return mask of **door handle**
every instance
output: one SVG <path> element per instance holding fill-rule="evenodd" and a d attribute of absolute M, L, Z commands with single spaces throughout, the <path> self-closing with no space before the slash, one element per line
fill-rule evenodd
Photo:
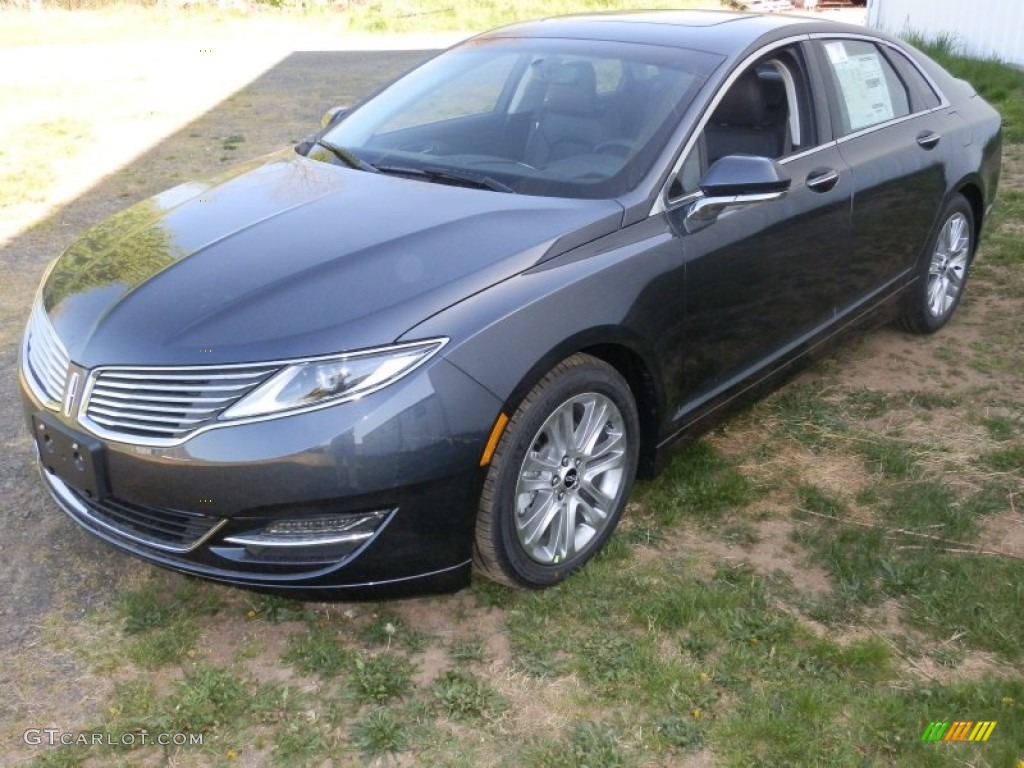
<path fill-rule="evenodd" d="M 938 133 L 931 131 L 923 131 L 916 138 L 917 143 L 924 149 L 929 150 L 935 147 L 939 142 L 941 137 Z"/>
<path fill-rule="evenodd" d="M 839 173 L 836 169 L 818 168 L 810 172 L 805 181 L 806 186 L 816 192 L 825 192 L 833 188 L 839 180 Z"/>

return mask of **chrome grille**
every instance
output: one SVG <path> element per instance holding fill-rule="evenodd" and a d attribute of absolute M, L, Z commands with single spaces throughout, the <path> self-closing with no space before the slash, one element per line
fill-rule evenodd
<path fill-rule="evenodd" d="M 57 409 L 61 400 L 70 362 L 69 356 L 56 334 L 40 301 L 35 304 L 26 331 L 24 353 L 25 367 L 36 395 L 50 408 Z"/>
<path fill-rule="evenodd" d="M 84 424 L 101 436 L 159 443 L 179 439 L 215 420 L 221 412 L 251 391 L 280 368 L 274 364 L 217 368 L 201 367 L 179 368 L 103 368 L 94 373 L 86 395 Z"/>

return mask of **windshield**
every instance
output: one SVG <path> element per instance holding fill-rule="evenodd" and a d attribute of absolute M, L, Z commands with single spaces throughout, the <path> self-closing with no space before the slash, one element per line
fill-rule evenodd
<path fill-rule="evenodd" d="M 645 176 L 698 89 L 722 59 L 711 54 L 667 47 L 586 40 L 494 38 L 472 41 L 443 54 L 403 77 L 358 107 L 322 137 L 322 142 L 382 171 L 440 183 L 466 183 L 495 190 L 576 198 L 611 198 L 627 193 Z M 345 159 L 320 145 L 309 156 L 329 163 Z"/>

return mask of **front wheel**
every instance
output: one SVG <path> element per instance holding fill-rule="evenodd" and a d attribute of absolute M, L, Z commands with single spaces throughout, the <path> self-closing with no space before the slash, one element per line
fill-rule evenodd
<path fill-rule="evenodd" d="M 627 381 L 611 366 L 589 355 L 575 354 L 557 365 L 533 388 L 511 418 L 496 447 L 483 488 L 476 526 L 474 563 L 489 578 L 512 586 L 538 588 L 555 585 L 586 562 L 601 548 L 615 528 L 625 506 L 636 472 L 639 450 L 639 423 L 636 405 Z"/>
<path fill-rule="evenodd" d="M 911 303 L 906 314 L 899 321 L 900 326 L 909 332 L 921 334 L 933 333 L 947 323 L 960 302 L 974 251 L 975 228 L 972 208 L 963 196 L 957 195 L 945 208 L 929 241 L 927 255 L 922 264 L 920 279 L 912 288 Z"/>

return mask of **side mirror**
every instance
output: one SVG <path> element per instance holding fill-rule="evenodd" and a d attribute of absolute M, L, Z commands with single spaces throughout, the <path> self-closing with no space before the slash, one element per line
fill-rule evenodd
<path fill-rule="evenodd" d="M 321 127 L 325 130 L 331 127 L 338 122 L 350 111 L 350 107 L 346 106 L 334 106 L 327 110 L 322 117 L 321 122 Z"/>
<path fill-rule="evenodd" d="M 764 157 L 740 155 L 730 155 L 721 158 L 712 165 L 704 175 L 699 185 L 704 197 L 694 202 L 686 215 L 685 221 L 688 232 L 694 232 L 711 224 L 725 211 L 782 198 L 787 193 L 792 180 L 774 160 Z"/>

